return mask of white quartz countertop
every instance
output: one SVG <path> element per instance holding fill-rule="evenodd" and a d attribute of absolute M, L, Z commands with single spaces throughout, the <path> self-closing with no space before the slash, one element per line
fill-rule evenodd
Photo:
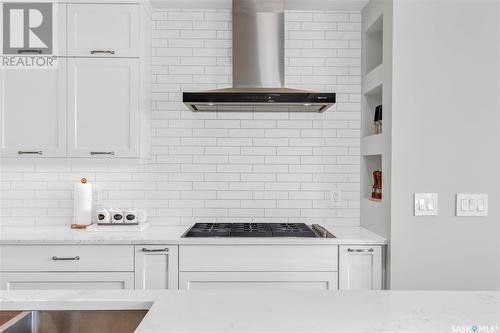
<path fill-rule="evenodd" d="M 99 231 L 76 230 L 65 227 L 24 226 L 22 227 L 0 227 L 0 244 L 118 244 L 364 244 L 379 245 L 386 244 L 386 240 L 378 235 L 362 227 L 327 227 L 328 230 L 334 234 L 337 238 L 305 238 L 283 237 L 249 237 L 227 238 L 208 237 L 200 238 L 183 238 L 182 236 L 190 226 L 155 227 L 153 226 L 141 232 Z"/>
<path fill-rule="evenodd" d="M 491 333 L 500 331 L 500 292 L 476 291 L 232 291 L 200 290 L 196 291 L 164 290 L 145 291 L 135 290 L 105 291 L 0 291 L 0 310 L 89 310 L 150 309 L 135 333 L 200 332 L 461 332 L 486 332 Z"/>

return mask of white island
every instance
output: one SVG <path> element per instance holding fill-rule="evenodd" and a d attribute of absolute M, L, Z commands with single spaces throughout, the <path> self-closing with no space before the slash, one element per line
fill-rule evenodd
<path fill-rule="evenodd" d="M 500 292 L 436 291 L 234 291 L 135 291 L 0 291 L 0 310 L 91 310 L 150 309 L 137 328 L 135 333 L 208 332 L 473 332 L 500 332 Z"/>

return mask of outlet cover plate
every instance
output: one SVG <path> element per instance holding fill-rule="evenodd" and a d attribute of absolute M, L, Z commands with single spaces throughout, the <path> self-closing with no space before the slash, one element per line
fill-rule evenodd
<path fill-rule="evenodd" d="M 342 191 L 339 189 L 335 189 L 330 191 L 330 198 L 331 206 L 334 207 L 341 207 L 342 203 Z"/>

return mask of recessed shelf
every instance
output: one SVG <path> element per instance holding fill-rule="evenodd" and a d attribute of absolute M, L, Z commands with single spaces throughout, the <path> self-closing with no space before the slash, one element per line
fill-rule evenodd
<path fill-rule="evenodd" d="M 371 71 L 367 73 L 363 80 L 363 93 L 366 95 L 382 95 L 383 75 L 383 63 L 381 63 Z"/>
<path fill-rule="evenodd" d="M 374 184 L 373 172 L 377 170 L 382 170 L 382 155 L 367 155 L 362 157 L 362 169 L 361 167 L 363 181 L 362 182 L 363 186 L 362 190 L 362 194 L 363 198 L 367 199 L 371 199 L 372 187 Z M 383 179 L 384 179 L 382 174 L 382 186 L 384 182 Z"/>
<path fill-rule="evenodd" d="M 361 153 L 363 156 L 382 155 L 383 155 L 384 151 L 384 138 L 383 133 L 379 134 L 362 137 L 361 147 Z"/>
<path fill-rule="evenodd" d="M 370 71 L 382 63 L 383 59 L 383 15 L 380 15 L 371 25 L 367 27 L 364 34 L 365 38 L 366 62 L 366 72 Z"/>

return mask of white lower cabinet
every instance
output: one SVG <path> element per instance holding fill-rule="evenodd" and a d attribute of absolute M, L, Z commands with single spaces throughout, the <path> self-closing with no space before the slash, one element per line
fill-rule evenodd
<path fill-rule="evenodd" d="M 243 289 L 252 290 L 265 289 L 314 290 L 356 289 L 376 290 L 383 288 L 383 260 L 384 246 L 354 245 L 350 246 L 324 245 L 142 245 L 120 245 L 0 245 L 0 288 L 11 290 L 36 289 L 226 289 Z"/>
<path fill-rule="evenodd" d="M 224 290 L 236 289 L 257 290 L 261 289 L 284 290 L 332 290 L 337 289 L 337 272 L 180 272 L 180 289 L 194 290 L 195 289 L 226 289 Z"/>
<path fill-rule="evenodd" d="M 379 290 L 383 288 L 383 276 L 382 267 L 383 263 L 382 250 L 382 246 L 364 246 L 355 245 L 351 246 L 339 246 L 339 289 L 350 290 Z"/>
<path fill-rule="evenodd" d="M 142 246 L 135 246 L 135 289 L 178 289 L 178 255 L 177 246 L 157 246 L 146 245 Z"/>
<path fill-rule="evenodd" d="M 25 290 L 70 289 L 134 289 L 134 276 L 133 272 L 99 272 L 95 273 L 85 272 L 33 272 L 27 273 L 13 272 L 2 272 L 0 275 L 0 288 L 6 290 Z"/>
<path fill-rule="evenodd" d="M 0 288 L 10 290 L 49 289 L 134 289 L 134 247 L 130 245 L 2 245 L 0 249 Z"/>
<path fill-rule="evenodd" d="M 179 288 L 184 289 L 285 289 L 296 290 L 300 289 L 319 290 L 329 290 L 338 288 L 338 246 L 334 245 L 266 245 L 180 245 L 179 250 Z"/>

